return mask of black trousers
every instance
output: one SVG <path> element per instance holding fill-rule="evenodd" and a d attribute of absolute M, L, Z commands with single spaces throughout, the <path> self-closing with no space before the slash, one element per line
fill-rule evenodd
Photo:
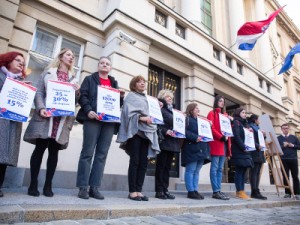
<path fill-rule="evenodd" d="M 286 174 L 287 172 L 288 179 L 290 171 L 292 176 L 293 182 L 293 188 L 295 196 L 300 194 L 300 187 L 298 175 L 299 171 L 298 170 L 298 160 L 296 159 L 282 159 L 282 161 Z M 288 185 L 286 180 L 284 177 L 283 173 L 282 172 L 283 177 L 284 185 Z M 289 189 L 285 189 L 285 193 L 287 194 L 291 194 L 290 190 Z"/>
<path fill-rule="evenodd" d="M 169 172 L 171 168 L 172 160 L 174 156 L 174 152 L 164 150 L 160 150 L 162 151 L 157 155 L 156 162 L 155 181 L 155 191 L 158 192 L 168 192 L 169 180 L 169 176 L 170 178 Z"/>
<path fill-rule="evenodd" d="M 48 148 L 48 152 L 47 167 L 46 174 L 45 187 L 51 187 L 52 183 L 52 181 L 56 168 L 58 160 L 58 153 L 60 146 L 54 139 L 37 139 L 36 142 L 36 146 L 32 154 L 30 161 L 31 182 L 30 186 L 35 187 L 37 187 L 38 181 L 38 176 L 40 169 L 44 153 L 47 148 Z"/>
<path fill-rule="evenodd" d="M 4 181 L 7 165 L 5 164 L 0 164 L 0 189 L 2 186 Z"/>
<path fill-rule="evenodd" d="M 148 152 L 149 140 L 142 138 L 137 135 L 135 135 L 127 141 L 127 147 L 130 158 L 128 172 L 128 176 L 129 192 L 141 192 L 142 190 L 147 168 L 148 160 L 147 155 L 148 157 Z"/>
<path fill-rule="evenodd" d="M 258 189 L 259 189 L 260 173 L 262 165 L 262 163 L 254 163 L 254 167 L 250 169 L 250 183 L 252 192 Z"/>

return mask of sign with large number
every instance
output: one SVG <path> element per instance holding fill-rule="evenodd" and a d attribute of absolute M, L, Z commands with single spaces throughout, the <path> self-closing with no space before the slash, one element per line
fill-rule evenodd
<path fill-rule="evenodd" d="M 223 135 L 228 137 L 232 137 L 234 136 L 232 131 L 231 122 L 230 124 L 230 119 L 224 115 L 220 113 L 219 114 L 219 118 L 221 131 Z"/>
<path fill-rule="evenodd" d="M 99 84 L 98 88 L 97 103 L 97 112 L 99 120 L 103 121 L 104 122 L 120 122 L 120 91 L 114 88 L 101 86 Z"/>
<path fill-rule="evenodd" d="M 185 122 L 186 118 L 183 112 L 179 111 L 180 110 L 173 109 L 173 132 L 175 136 L 173 137 L 181 138 L 185 138 Z"/>
<path fill-rule="evenodd" d="M 201 137 L 201 141 L 206 142 L 208 142 L 213 141 L 213 137 L 211 129 L 211 125 L 209 121 L 207 119 L 199 117 L 197 117 L 198 129 L 198 136 Z"/>
<path fill-rule="evenodd" d="M 160 108 L 158 99 L 154 97 L 148 95 L 146 96 L 147 98 L 149 111 L 149 115 L 152 119 L 153 124 L 164 124 L 162 115 L 161 110 Z"/>
<path fill-rule="evenodd" d="M 0 94 L 0 118 L 21 122 L 26 122 L 29 116 L 30 112 L 33 102 L 36 91 L 35 87 L 28 85 L 23 82 L 15 80 L 16 79 L 6 78 Z"/>
<path fill-rule="evenodd" d="M 244 128 L 245 137 L 244 144 L 247 151 L 252 151 L 256 150 L 255 145 L 254 136 L 253 132 L 248 129 L 246 129 Z"/>
<path fill-rule="evenodd" d="M 74 116 L 75 114 L 75 89 L 74 89 L 72 84 L 68 82 L 65 82 L 49 80 L 47 84 L 46 109 L 49 116 Z"/>

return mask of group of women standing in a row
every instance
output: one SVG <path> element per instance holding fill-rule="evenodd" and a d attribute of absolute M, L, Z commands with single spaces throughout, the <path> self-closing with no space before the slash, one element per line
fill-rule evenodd
<path fill-rule="evenodd" d="M 244 137 L 243 128 L 247 127 L 245 109 L 236 109 L 233 120 L 233 138 L 228 138 L 222 134 L 219 119 L 219 113 L 224 114 L 225 99 L 221 96 L 216 96 L 212 111 L 206 117 L 211 121 L 211 125 L 214 141 L 208 143 L 202 141 L 198 134 L 197 118 L 200 113 L 199 106 L 195 103 L 189 104 L 186 109 L 186 138 L 181 146 L 180 139 L 174 137 L 173 128 L 173 93 L 168 90 L 162 90 L 158 95 L 158 100 L 163 104 L 161 108 L 164 124 L 159 126 L 163 138 L 159 138 L 157 132 L 157 125 L 153 124 L 149 113 L 147 99 L 144 93 L 146 86 L 146 79 L 142 76 L 136 76 L 130 82 L 130 91 L 123 102 L 124 93 L 120 94 L 122 107 L 121 122 L 118 132 L 117 142 L 121 143 L 120 147 L 124 149 L 130 158 L 128 171 L 129 199 L 137 201 L 148 201 L 148 197 L 142 194 L 142 189 L 147 168 L 148 157 L 157 157 L 155 180 L 155 197 L 161 199 L 172 199 L 176 198 L 168 191 L 169 181 L 169 173 L 174 154 L 181 152 L 181 165 L 185 167 L 184 179 L 188 193 L 187 197 L 193 199 L 204 199 L 203 195 L 198 192 L 199 174 L 201 167 L 211 161 L 210 176 L 213 193 L 212 197 L 217 199 L 226 200 L 230 198 L 221 191 L 222 171 L 226 157 L 230 158 L 236 165 L 235 181 L 237 190 L 237 197 L 248 198 L 244 190 L 244 182 L 245 172 L 248 167 L 253 167 L 251 174 L 252 197 L 262 197 L 258 189 L 259 173 L 263 159 L 257 137 L 258 124 L 257 116 L 252 116 L 252 128 L 255 134 L 257 149 L 254 154 L 247 152 L 244 145 Z M 76 93 L 75 97 L 81 107 L 76 119 L 83 124 L 83 145 L 78 165 L 77 182 L 79 189 L 78 197 L 85 199 L 92 197 L 98 199 L 104 199 L 98 189 L 101 183 L 107 155 L 115 129 L 115 124 L 101 122 L 96 112 L 97 85 L 103 85 L 118 88 L 118 85 L 114 78 L 108 75 L 111 68 L 110 58 L 104 57 L 100 58 L 97 72 L 85 78 L 79 91 L 79 86 L 72 72 L 74 60 L 73 52 L 69 49 L 63 49 L 42 74 L 37 84 L 37 91 L 35 99 L 35 110 L 24 135 L 24 140 L 36 146 L 32 154 L 30 162 L 31 181 L 27 193 L 32 196 L 39 196 L 38 185 L 38 177 L 44 152 L 48 148 L 47 170 L 43 191 L 43 195 L 53 197 L 52 181 L 57 165 L 59 150 L 67 148 L 70 133 L 75 117 L 69 116 L 51 117 L 47 114 L 45 104 L 47 85 L 47 80 L 56 80 L 72 83 Z M 7 128 L 0 130 L 1 153 L 0 160 L 0 187 L 2 186 L 7 165 L 16 166 L 20 144 L 22 123 L 0 119 L 1 127 Z M 0 92 L 7 76 L 21 81 L 25 75 L 24 69 L 25 61 L 22 54 L 15 52 L 0 55 Z M 0 190 L 0 197 L 4 194 Z"/>

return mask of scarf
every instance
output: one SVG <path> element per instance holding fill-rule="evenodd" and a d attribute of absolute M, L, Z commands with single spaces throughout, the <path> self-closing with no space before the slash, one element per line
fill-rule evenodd
<path fill-rule="evenodd" d="M 17 79 L 22 77 L 22 73 L 18 73 L 16 74 L 9 71 L 7 69 L 5 66 L 2 66 L 1 69 L 6 76 L 10 78 Z"/>

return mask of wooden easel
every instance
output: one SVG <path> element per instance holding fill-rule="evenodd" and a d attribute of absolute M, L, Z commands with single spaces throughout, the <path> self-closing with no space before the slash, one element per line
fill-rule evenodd
<path fill-rule="evenodd" d="M 279 188 L 286 188 L 290 189 L 290 191 L 291 195 L 294 200 L 296 199 L 294 194 L 293 189 L 287 175 L 285 170 L 280 156 L 279 151 L 276 145 L 275 145 L 271 143 L 275 143 L 274 140 L 274 138 L 271 132 L 269 133 L 271 140 L 271 142 L 266 144 L 268 150 L 264 153 L 266 154 L 266 159 L 271 169 L 272 174 L 274 179 L 274 181 L 278 196 L 279 196 Z M 281 171 L 283 171 L 284 178 L 286 179 L 288 186 L 284 185 L 283 179 Z M 278 177 L 276 175 L 275 171 L 276 171 L 279 177 L 279 180 Z M 280 167 L 279 168 L 278 161 L 280 165 Z M 274 167 L 275 164 L 275 169 Z"/>

